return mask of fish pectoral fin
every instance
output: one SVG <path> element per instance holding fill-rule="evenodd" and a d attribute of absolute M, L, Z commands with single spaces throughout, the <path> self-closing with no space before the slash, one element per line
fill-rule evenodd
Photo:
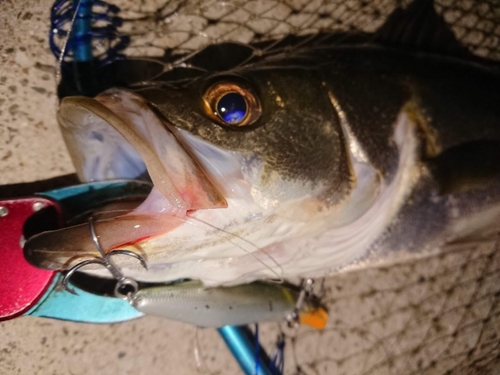
<path fill-rule="evenodd" d="M 487 185 L 495 181 L 498 182 L 500 178 L 500 140 L 480 140 L 466 143 L 446 149 L 437 156 L 428 160 L 427 163 L 432 174 L 439 186 L 439 190 L 442 195 L 472 190 Z"/>

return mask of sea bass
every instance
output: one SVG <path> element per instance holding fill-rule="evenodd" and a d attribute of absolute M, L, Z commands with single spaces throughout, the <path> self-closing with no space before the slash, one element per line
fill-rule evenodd
<path fill-rule="evenodd" d="M 122 88 L 112 88 L 93 98 L 71 97 L 63 99 L 57 116 L 71 155 L 81 179 L 136 178 L 147 173 L 155 186 L 151 194 L 139 207 L 126 215 L 96 222 L 95 227 L 105 250 L 126 249 L 143 255 L 151 267 L 146 271 L 132 263 L 123 263 L 126 274 L 141 281 L 162 282 L 186 278 L 197 279 L 210 286 L 240 284 L 262 279 L 290 279 L 296 277 L 323 277 L 331 273 L 402 255 L 425 253 L 452 241 L 494 230 L 500 216 L 500 159 L 500 69 L 488 62 L 469 58 L 425 1 L 389 19 L 379 31 L 365 39 L 340 43 L 335 36 L 287 53 L 272 53 L 250 60 L 244 46 L 227 44 L 208 48 L 190 59 L 231 51 L 231 63 L 214 63 L 204 71 L 180 67 L 169 71 L 163 63 L 139 59 L 128 65 L 144 71 L 136 81 L 122 76 Z M 38 267 L 61 270 L 97 254 L 85 225 L 42 234 L 30 239 L 25 246 L 26 258 Z M 446 58 L 420 46 L 416 23 L 409 22 L 416 13 L 426 11 L 435 26 L 434 35 L 455 52 Z M 396 25 L 407 24 L 402 33 L 407 45 L 416 44 L 422 48 L 392 48 L 386 39 Z"/>

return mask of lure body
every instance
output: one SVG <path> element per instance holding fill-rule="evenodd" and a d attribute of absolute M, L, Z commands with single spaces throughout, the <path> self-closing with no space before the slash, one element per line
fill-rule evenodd
<path fill-rule="evenodd" d="M 221 327 L 227 325 L 241 325 L 271 321 L 283 321 L 293 314 L 299 294 L 297 291 L 279 284 L 259 282 L 232 287 L 204 288 L 200 282 L 194 281 L 190 281 L 167 286 L 160 286 L 141 289 L 132 297 L 131 304 L 144 314 L 159 316 L 203 327 Z M 299 321 L 321 329 L 326 325 L 327 315 L 324 309 L 306 300 L 299 314 Z M 318 316 L 317 320 L 311 320 L 311 316 Z"/>

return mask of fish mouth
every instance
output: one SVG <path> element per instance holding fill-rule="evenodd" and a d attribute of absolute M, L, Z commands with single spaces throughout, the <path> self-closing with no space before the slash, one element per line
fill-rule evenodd
<path fill-rule="evenodd" d="M 112 90 L 93 98 L 75 97 L 63 99 L 58 115 L 59 123 L 63 126 L 74 126 L 77 122 L 81 126 L 92 126 L 101 121 L 110 126 L 118 133 L 114 137 L 122 136 L 110 144 L 120 143 L 118 147 L 122 146 L 124 141 L 133 147 L 145 164 L 151 179 L 156 189 L 164 199 L 162 203 L 163 207 L 159 209 L 162 213 L 181 214 L 189 210 L 220 208 L 228 207 L 224 197 L 217 189 L 180 140 L 180 135 L 173 125 L 160 119 L 140 96 L 127 91 Z M 111 169 L 114 178 L 125 177 L 119 172 Z M 88 180 L 97 177 L 83 175 L 83 179 Z M 109 168 L 108 163 L 104 162 L 105 168 Z M 76 150 L 70 152 L 81 152 Z"/>
<path fill-rule="evenodd" d="M 124 215 L 96 221 L 94 225 L 102 246 L 106 252 L 125 246 L 145 257 L 137 243 L 168 232 L 185 223 L 187 215 L 197 211 L 228 208 L 227 196 L 232 197 L 246 194 L 247 186 L 238 171 L 240 167 L 238 155 L 227 153 L 176 127 L 156 114 L 141 96 L 125 90 L 112 89 L 94 98 L 82 97 L 70 97 L 63 99 L 58 112 L 58 121 L 80 179 L 84 181 L 124 178 L 135 178 L 148 175 L 154 186 L 148 197 L 137 207 Z M 24 252 L 28 261 L 38 267 L 55 270 L 65 270 L 90 257 L 100 256 L 91 240 L 87 224 L 83 224 L 37 235 L 27 241 Z M 207 153 L 213 157 L 206 158 Z"/>

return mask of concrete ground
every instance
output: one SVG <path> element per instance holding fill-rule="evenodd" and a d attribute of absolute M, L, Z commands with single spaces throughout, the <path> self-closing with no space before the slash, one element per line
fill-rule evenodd
<path fill-rule="evenodd" d="M 308 374 L 492 374 L 500 374 L 500 253 L 494 240 L 484 243 L 471 243 L 448 249 L 446 253 L 419 259 L 409 259 L 403 263 L 333 276 L 327 280 L 327 304 L 330 310 L 330 324 L 323 333 L 305 330 L 288 334 L 297 338 L 288 342 L 286 357 L 290 374 L 295 372 L 297 363 Z M 89 325 L 29 317 L 23 317 L 0 323 L 0 374 L 180 374 L 235 374 L 239 371 L 215 330 L 198 330 L 194 327 L 157 318 L 149 317 L 115 325 Z M 55 121 L 57 102 L 55 93 L 54 60 L 48 49 L 47 40 L 50 0 L 4 1 L 0 5 L 0 184 L 38 180 L 73 172 L 72 166 Z M 275 338 L 277 327 L 272 324 L 263 326 L 263 341 L 269 346 Z M 198 370 L 194 352 L 200 351 L 202 369 Z"/>

